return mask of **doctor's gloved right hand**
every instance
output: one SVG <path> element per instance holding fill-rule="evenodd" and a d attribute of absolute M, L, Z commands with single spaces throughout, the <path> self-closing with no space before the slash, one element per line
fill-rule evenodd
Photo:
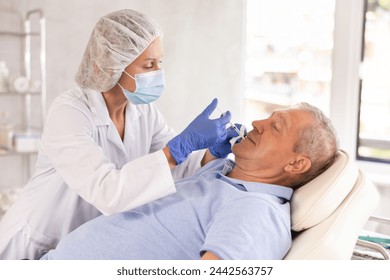
<path fill-rule="evenodd" d="M 202 113 L 195 118 L 185 129 L 184 131 L 169 141 L 167 145 L 169 148 L 171 154 L 178 164 L 183 162 L 191 152 L 202 149 L 208 148 L 216 143 L 222 142 L 226 139 L 227 135 L 226 125 L 228 124 L 231 118 L 230 112 L 228 112 L 219 118 L 215 119 L 208 119 L 217 106 L 218 100 L 215 98 L 205 109 Z"/>

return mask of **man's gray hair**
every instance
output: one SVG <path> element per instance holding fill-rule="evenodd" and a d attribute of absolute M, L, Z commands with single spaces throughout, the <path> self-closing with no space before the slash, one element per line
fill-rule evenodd
<path fill-rule="evenodd" d="M 323 172 L 331 165 L 332 165 L 337 155 L 339 148 L 336 131 L 333 126 L 330 120 L 321 110 L 316 107 L 304 102 L 302 102 L 290 107 L 294 110 L 302 110 L 309 113 L 313 118 L 313 123 L 301 129 L 298 133 L 298 138 L 294 148 L 294 152 L 303 154 L 311 160 L 311 168 L 306 172 L 302 174 L 302 176 L 294 186 L 294 188 L 302 186 Z"/>

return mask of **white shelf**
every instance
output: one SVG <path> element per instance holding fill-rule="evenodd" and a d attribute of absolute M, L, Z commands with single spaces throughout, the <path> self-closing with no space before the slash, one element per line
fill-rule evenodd
<path fill-rule="evenodd" d="M 12 100 L 12 102 L 20 102 L 23 106 L 19 113 L 22 118 L 21 123 L 13 123 L 13 127 L 20 126 L 22 130 L 15 130 L 15 141 L 14 149 L 9 150 L 0 149 L 0 156 L 1 164 L 10 164 L 14 160 L 10 160 L 6 157 L 21 157 L 14 162 L 20 163 L 19 177 L 14 180 L 10 176 L 11 186 L 7 180 L 2 180 L 1 184 L 5 184 L 8 186 L 0 185 L 0 218 L 5 212 L 20 192 L 21 188 L 15 185 L 24 185 L 31 176 L 31 161 L 37 154 L 37 149 L 38 137 L 40 138 L 46 113 L 46 25 L 44 16 L 42 10 L 36 9 L 27 12 L 24 21 L 23 28 L 20 32 L 0 30 L 0 40 L 12 40 L 12 42 L 17 42 L 23 47 L 23 53 L 21 54 L 20 61 L 23 65 L 20 75 L 30 82 L 29 87 L 25 87 L 26 92 L 15 92 L 11 86 L 5 91 L 0 91 L 0 98 L 9 98 L 18 97 L 22 100 Z M 32 119 L 32 112 L 37 109 L 35 103 L 35 98 L 40 98 L 40 106 L 41 116 L 38 127 L 34 127 L 35 122 Z M 36 72 L 39 76 L 38 80 L 32 79 L 35 75 L 32 74 Z M 31 61 L 39 61 L 39 66 L 34 63 L 33 68 Z M 39 54 L 33 50 L 39 47 Z M 32 26 L 39 30 L 31 30 Z M 32 143 L 29 137 L 36 142 Z M 39 43 L 34 39 L 39 38 Z M 18 152 L 22 150 L 26 150 L 26 152 Z M 13 110 L 12 104 L 9 109 Z"/>
<path fill-rule="evenodd" d="M 22 97 L 28 95 L 36 96 L 40 96 L 42 94 L 39 92 L 27 92 L 21 93 L 13 91 L 7 91 L 5 92 L 0 92 L 0 96 L 13 96 L 17 97 L 15 96 Z"/>
<path fill-rule="evenodd" d="M 40 36 L 40 33 L 38 32 L 30 32 L 28 33 L 24 32 L 20 32 L 4 31 L 0 31 L 0 35 L 5 36 L 23 37 L 30 36 Z"/>
<path fill-rule="evenodd" d="M 17 156 L 15 155 L 24 156 L 30 156 L 36 154 L 37 154 L 38 151 L 24 152 L 20 152 L 13 150 L 8 150 L 0 149 L 0 157 L 5 156 Z"/>

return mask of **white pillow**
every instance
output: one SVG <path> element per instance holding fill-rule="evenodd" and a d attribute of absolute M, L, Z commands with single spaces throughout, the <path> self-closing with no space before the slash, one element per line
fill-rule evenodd
<path fill-rule="evenodd" d="M 341 150 L 340 150 L 334 163 L 327 170 L 303 186 L 294 191 L 291 201 L 291 216 L 292 230 L 297 232 L 314 226 L 320 223 L 332 214 L 352 189 L 358 177 L 358 170 L 357 166 L 347 153 Z"/>

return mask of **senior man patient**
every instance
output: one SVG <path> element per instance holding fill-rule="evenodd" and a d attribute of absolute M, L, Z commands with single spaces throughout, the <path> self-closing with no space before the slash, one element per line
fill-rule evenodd
<path fill-rule="evenodd" d="M 234 145 L 232 149 L 235 160 L 221 159 L 212 161 L 199 170 L 194 176 L 176 181 L 177 192 L 129 211 L 109 216 L 100 216 L 83 225 L 63 238 L 55 249 L 48 252 L 42 259 L 236 259 L 282 259 L 291 247 L 290 206 L 289 201 L 294 190 L 317 176 L 332 164 L 338 150 L 338 143 L 334 129 L 329 120 L 319 109 L 306 103 L 300 103 L 286 109 L 274 111 L 268 119 L 252 121 L 253 128 L 244 139 Z"/>

